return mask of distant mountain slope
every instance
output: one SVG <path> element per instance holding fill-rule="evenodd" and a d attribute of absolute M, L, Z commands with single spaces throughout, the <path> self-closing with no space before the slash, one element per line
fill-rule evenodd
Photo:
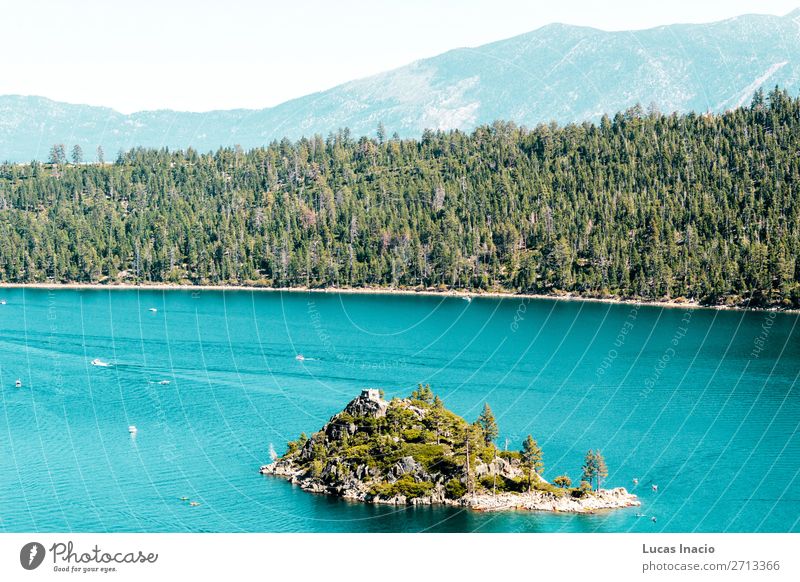
<path fill-rule="evenodd" d="M 286 136 L 293 138 L 349 127 L 354 134 L 373 134 L 379 123 L 402 136 L 417 136 L 425 129 L 466 129 L 501 118 L 530 126 L 551 120 L 562 122 L 597 119 L 604 113 L 614 113 L 638 102 L 646 107 L 653 102 L 661 111 L 720 111 L 746 103 L 758 87 L 780 85 L 796 96 L 800 87 L 800 8 L 785 16 L 748 15 L 710 24 L 664 26 L 642 31 L 606 32 L 590 28 L 553 24 L 523 35 L 479 47 L 458 49 L 371 77 L 354 81 L 263 110 L 237 110 L 202 113 L 151 111 L 124 115 L 106 108 L 64 104 L 38 97 L 0 96 L 0 158 L 15 161 L 45 158 L 52 143 L 80 144 L 91 160 L 98 144 L 104 147 L 107 157 L 113 158 L 118 150 L 138 146 L 209 149 L 237 143 L 249 148 Z"/>

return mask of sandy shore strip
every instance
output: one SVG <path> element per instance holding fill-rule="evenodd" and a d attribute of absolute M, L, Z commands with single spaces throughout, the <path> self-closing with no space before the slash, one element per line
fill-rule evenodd
<path fill-rule="evenodd" d="M 303 286 L 289 287 L 274 287 L 243 285 L 191 285 L 155 283 L 132 284 L 126 283 L 0 283 L 0 289 L 36 289 L 57 290 L 61 289 L 84 290 L 193 291 L 234 292 L 302 293 L 405 296 L 421 296 L 446 298 L 477 299 L 481 298 L 558 301 L 578 301 L 651 307 L 746 311 L 778 311 L 786 313 L 800 313 L 800 309 L 782 309 L 773 307 L 768 309 L 748 308 L 736 306 L 707 306 L 691 300 L 649 300 L 583 296 L 571 293 L 547 294 L 537 294 L 496 291 L 419 289 L 383 287 L 337 287 L 311 288 Z"/>

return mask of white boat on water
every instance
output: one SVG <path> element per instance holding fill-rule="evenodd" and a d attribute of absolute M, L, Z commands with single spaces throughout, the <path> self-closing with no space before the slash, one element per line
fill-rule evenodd
<path fill-rule="evenodd" d="M 130 425 L 128 428 L 129 433 L 134 434 L 136 434 L 138 431 L 137 427 L 134 425 Z"/>
<path fill-rule="evenodd" d="M 157 383 L 160 385 L 168 385 L 170 384 L 170 380 L 162 380 Z"/>
<path fill-rule="evenodd" d="M 147 310 L 154 313 L 156 313 L 158 311 L 157 308 L 152 307 Z"/>
<path fill-rule="evenodd" d="M 298 361 L 303 361 L 306 359 L 303 354 L 297 354 L 295 358 Z"/>
<path fill-rule="evenodd" d="M 4 299 L 0 299 L 0 305 L 6 305 L 7 303 L 8 302 Z"/>
<path fill-rule="evenodd" d="M 91 365 L 101 367 L 109 367 L 112 365 L 111 364 L 102 360 L 98 358 L 91 360 Z"/>
<path fill-rule="evenodd" d="M 17 379 L 15 383 L 15 385 L 17 388 L 21 388 L 22 386 L 22 381 L 19 379 Z"/>

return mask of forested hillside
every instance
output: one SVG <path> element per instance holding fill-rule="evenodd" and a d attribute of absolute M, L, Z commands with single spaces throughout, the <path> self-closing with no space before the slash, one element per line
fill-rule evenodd
<path fill-rule="evenodd" d="M 757 93 L 750 105 L 721 115 L 665 115 L 635 108 L 593 124 L 521 128 L 503 122 L 477 128 L 474 132 L 426 132 L 420 140 L 391 139 L 379 128 L 375 139 L 353 137 L 345 130 L 331 136 L 276 143 L 246 152 L 237 147 L 208 154 L 139 149 L 120 154 L 115 164 L 74 164 L 57 155 L 55 164 L 0 165 L 0 280 L 7 282 L 98 282 L 103 281 L 255 284 L 270 286 L 419 286 L 649 298 L 684 297 L 709 302 L 800 305 L 800 101 L 777 89 L 767 96 Z"/>

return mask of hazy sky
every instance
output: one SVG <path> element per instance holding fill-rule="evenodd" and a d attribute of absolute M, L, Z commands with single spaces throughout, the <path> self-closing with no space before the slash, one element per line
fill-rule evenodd
<path fill-rule="evenodd" d="M 124 112 L 162 108 L 201 111 L 219 108 L 261 108 L 458 47 L 474 46 L 524 33 L 553 22 L 587 25 L 608 30 L 638 29 L 678 22 L 708 22 L 746 13 L 785 14 L 800 5 L 800 0 L 673 0 L 669 2 L 573 0 L 530 1 L 514 0 L 395 0 L 261 0 L 137 0 L 129 2 L 109 0 L 3 0 L 3 29 L 0 39 L 0 94 L 41 95 L 63 101 L 109 106 Z"/>

